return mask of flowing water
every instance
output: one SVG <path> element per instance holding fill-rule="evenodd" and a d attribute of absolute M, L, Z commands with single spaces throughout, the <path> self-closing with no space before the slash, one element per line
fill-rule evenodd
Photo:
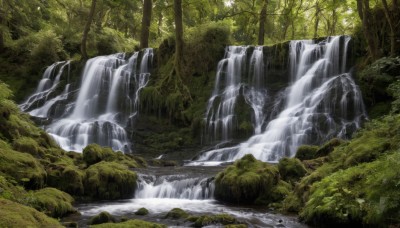
<path fill-rule="evenodd" d="M 125 127 L 132 123 L 139 110 L 139 98 L 140 90 L 146 86 L 149 80 L 151 63 L 153 56 L 153 50 L 149 48 L 144 50 L 139 60 L 139 52 L 134 53 L 128 60 L 123 53 L 106 56 L 100 56 L 88 60 L 83 71 L 81 84 L 77 91 L 73 91 L 76 95 L 71 97 L 70 84 L 66 84 L 65 88 L 59 95 L 55 96 L 62 75 L 65 67 L 69 66 L 69 62 L 58 62 L 47 68 L 41 80 L 35 93 L 24 103 L 20 105 L 22 110 L 28 112 L 33 116 L 52 119 L 52 123 L 44 127 L 46 131 L 52 136 L 62 148 L 68 151 L 81 151 L 87 144 L 96 143 L 102 146 L 109 146 L 116 150 L 129 152 L 131 143 L 128 138 Z M 54 112 L 61 113 L 54 116 Z"/>
<path fill-rule="evenodd" d="M 215 149 L 202 154 L 192 165 L 205 165 L 211 161 L 213 165 L 219 162 L 233 161 L 242 157 L 246 154 L 252 154 L 258 159 L 264 161 L 277 161 L 283 157 L 291 157 L 295 155 L 297 147 L 303 144 L 319 144 L 333 137 L 347 138 L 358 128 L 366 116 L 361 94 L 358 87 L 353 80 L 347 68 L 347 51 L 350 37 L 344 36 L 337 36 L 318 43 L 309 40 L 291 41 L 289 53 L 291 83 L 285 90 L 282 108 L 277 116 L 269 121 L 264 128 L 260 130 L 265 117 L 262 107 L 267 96 L 262 94 L 247 96 L 253 90 L 243 93 L 253 108 L 255 119 L 253 123 L 255 127 L 255 134 L 245 142 L 233 147 Z M 234 77 L 237 82 L 239 77 L 233 74 L 226 77 Z M 212 94 L 210 101 L 215 100 L 215 94 Z M 228 118 L 224 114 L 219 119 Z M 277 98 L 282 102 L 282 97 Z M 228 116 L 234 116 L 233 112 Z"/>
<path fill-rule="evenodd" d="M 174 208 L 180 208 L 193 215 L 208 215 L 226 213 L 236 217 L 239 221 L 248 225 L 248 227 L 307 227 L 298 222 L 295 217 L 285 216 L 271 212 L 263 208 L 240 206 L 221 204 L 213 198 L 213 188 L 214 190 L 213 176 L 225 167 L 220 166 L 218 167 L 178 167 L 150 168 L 135 170 L 139 173 L 138 186 L 134 199 L 78 205 L 78 209 L 82 215 L 79 219 L 81 224 L 84 226 L 89 218 L 103 211 L 107 211 L 117 217 L 125 217 L 143 219 L 155 222 L 166 224 L 171 227 L 189 227 L 190 223 L 185 222 L 181 220 L 169 220 L 164 218 L 168 211 Z M 145 216 L 135 216 L 134 212 L 143 207 L 149 210 L 149 215 Z"/>

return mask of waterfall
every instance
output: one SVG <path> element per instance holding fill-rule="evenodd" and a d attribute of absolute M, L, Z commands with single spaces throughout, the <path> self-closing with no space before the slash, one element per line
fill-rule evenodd
<path fill-rule="evenodd" d="M 143 50 L 140 60 L 140 52 L 135 52 L 128 60 L 123 52 L 107 56 L 100 56 L 87 60 L 81 78 L 81 84 L 78 90 L 71 91 L 71 84 L 67 84 L 61 93 L 48 100 L 49 94 L 55 93 L 65 66 L 69 65 L 69 62 L 56 63 L 47 68 L 35 93 L 25 103 L 20 105 L 21 109 L 36 117 L 56 119 L 50 124 L 45 126 L 45 130 L 53 137 L 62 148 L 68 151 L 82 151 L 85 146 L 91 143 L 96 143 L 102 146 L 108 146 L 115 150 L 130 152 L 130 144 L 125 128 L 132 119 L 137 115 L 140 90 L 146 86 L 149 80 L 153 56 L 153 51 L 150 47 Z M 55 110 L 54 106 L 62 100 L 64 114 L 58 116 L 48 110 Z M 70 96 L 73 91 L 75 96 Z"/>
<path fill-rule="evenodd" d="M 295 155 L 297 147 L 303 144 L 319 144 L 333 137 L 348 138 L 360 125 L 362 121 L 366 116 L 361 94 L 358 87 L 353 80 L 350 73 L 346 72 L 347 60 L 347 50 L 350 38 L 346 36 L 337 36 L 318 43 L 307 40 L 291 41 L 289 48 L 290 75 L 291 81 L 285 91 L 282 108 L 276 118 L 270 120 L 263 130 L 253 136 L 245 142 L 233 147 L 211 150 L 201 155 L 195 163 L 200 164 L 204 161 L 233 161 L 242 157 L 246 154 L 252 154 L 258 159 L 264 161 L 276 161 L 283 157 L 291 157 Z M 253 100 L 260 97 L 255 95 Z"/>
<path fill-rule="evenodd" d="M 198 200 L 205 199 L 209 199 L 213 197 L 214 189 L 214 184 L 211 178 L 201 177 L 189 177 L 185 175 L 167 175 L 159 176 L 151 175 L 139 174 L 138 187 L 137 192 L 136 190 L 135 198 L 141 199 L 142 198 L 168 198 Z"/>

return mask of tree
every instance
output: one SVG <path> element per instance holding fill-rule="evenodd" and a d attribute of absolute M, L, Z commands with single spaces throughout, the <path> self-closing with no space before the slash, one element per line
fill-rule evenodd
<path fill-rule="evenodd" d="M 388 4 L 386 0 L 382 0 L 382 5 L 383 3 L 385 15 L 390 28 L 390 45 L 391 49 L 390 50 L 390 54 L 391 56 L 395 56 L 396 42 L 395 23 L 394 18 L 393 20 L 393 15 L 391 15 L 391 13 L 389 9 Z M 396 6 L 397 2 L 395 1 L 393 1 L 393 6 L 397 7 Z"/>
<path fill-rule="evenodd" d="M 260 13 L 259 28 L 258 41 L 258 45 L 263 45 L 264 43 L 265 31 L 265 27 L 267 15 L 267 8 L 268 0 L 264 0 L 264 4 L 263 5 Z"/>
<path fill-rule="evenodd" d="M 176 74 L 178 77 L 182 77 L 182 65 L 183 45 L 183 32 L 182 11 L 182 0 L 174 0 L 174 11 L 175 31 L 175 46 L 176 44 L 175 51 L 175 70 Z"/>
<path fill-rule="evenodd" d="M 82 59 L 88 59 L 87 51 L 86 49 L 87 37 L 90 30 L 91 24 L 93 19 L 96 6 L 96 0 L 92 0 L 91 6 L 88 18 L 85 25 L 82 37 L 81 44 L 81 49 Z"/>
<path fill-rule="evenodd" d="M 141 49 L 149 47 L 148 46 L 149 35 L 149 31 L 152 15 L 152 0 L 144 0 L 142 19 L 141 28 L 140 47 Z"/>
<path fill-rule="evenodd" d="M 375 37 L 374 32 L 374 27 L 370 10 L 369 1 L 370 0 L 357 0 L 357 8 L 359 16 L 362 22 L 362 26 L 363 30 L 368 46 L 369 52 L 373 60 L 374 60 L 378 59 L 380 55 L 378 47 L 378 43 Z"/>

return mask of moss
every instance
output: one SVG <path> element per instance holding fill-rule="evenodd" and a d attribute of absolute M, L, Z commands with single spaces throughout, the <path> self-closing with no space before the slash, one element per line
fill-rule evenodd
<path fill-rule="evenodd" d="M 142 208 L 138 209 L 135 213 L 135 215 L 140 215 L 141 216 L 149 214 L 149 211 L 145 208 Z"/>
<path fill-rule="evenodd" d="M 97 228 L 140 228 L 166 228 L 167 226 L 162 224 L 154 223 L 141 220 L 133 219 L 134 220 L 129 220 L 124 222 L 118 223 L 105 223 L 103 224 L 90 226 L 90 227 Z"/>
<path fill-rule="evenodd" d="M 297 181 L 307 173 L 307 171 L 302 163 L 299 159 L 295 158 L 284 158 L 279 161 L 278 165 L 278 169 L 281 176 L 283 180 L 290 182 L 295 182 Z"/>
<path fill-rule="evenodd" d="M 30 189 L 39 188 L 44 185 L 45 180 L 46 176 L 46 172 L 42 166 L 32 155 L 11 150 L 7 148 L 0 148 L 0 171 L 6 175 L 13 178 L 22 185 Z"/>
<path fill-rule="evenodd" d="M 48 215 L 52 217 L 62 217 L 68 214 L 76 212 L 76 209 L 72 205 L 74 199 L 68 194 L 57 189 L 53 188 L 45 188 L 30 193 L 29 198 L 29 205 L 38 210 L 43 212 Z"/>
<path fill-rule="evenodd" d="M 102 212 L 97 215 L 91 218 L 89 222 L 89 225 L 93 225 L 107 223 L 112 223 L 116 222 L 116 220 L 112 215 L 107 212 Z"/>
<path fill-rule="evenodd" d="M 84 184 L 85 194 L 93 198 L 100 199 L 106 199 L 110 200 L 115 199 L 128 198 L 133 196 L 135 191 L 136 185 L 137 176 L 135 172 L 129 170 L 126 165 L 119 164 L 115 162 L 106 162 L 102 161 L 91 166 L 85 171 L 85 179 Z"/>
<path fill-rule="evenodd" d="M 268 194 L 278 182 L 279 178 L 278 168 L 263 162 L 257 160 L 251 155 L 247 155 L 216 175 L 215 183 L 215 198 L 226 202 L 243 203 L 252 203 L 262 194 L 269 195 Z"/>
<path fill-rule="evenodd" d="M 111 148 L 107 147 L 102 147 L 96 144 L 91 144 L 87 146 L 86 146 L 83 151 L 83 159 L 86 163 L 89 166 L 97 163 L 101 161 L 113 161 L 126 165 L 131 168 L 141 167 L 140 166 L 136 161 L 134 158 L 125 155 L 121 152 L 114 152 Z"/>
<path fill-rule="evenodd" d="M 84 148 L 82 153 L 83 155 L 83 159 L 86 163 L 89 166 L 97 163 L 108 157 L 113 157 L 114 155 L 115 154 L 111 151 L 106 149 L 102 150 L 104 149 L 100 146 L 96 144 L 90 144 Z"/>
<path fill-rule="evenodd" d="M 82 195 L 84 192 L 83 182 L 84 178 L 84 172 L 73 165 L 57 164 L 49 164 L 46 168 L 48 175 L 47 183 L 49 186 L 56 187 L 61 190 L 69 193 L 75 195 Z"/>
<path fill-rule="evenodd" d="M 290 192 L 281 203 L 281 210 L 285 212 L 294 213 L 298 213 L 302 207 L 302 203 L 298 196 L 295 193 L 291 192 Z"/>
<path fill-rule="evenodd" d="M 337 138 L 333 138 L 321 146 L 315 153 L 316 157 L 320 157 L 329 155 L 335 148 L 335 147 L 339 146 L 345 142 L 344 140 Z"/>
<path fill-rule="evenodd" d="M 40 151 L 38 143 L 32 138 L 28 137 L 22 137 L 15 140 L 14 139 L 13 145 L 13 149 L 17 151 L 28 153 L 32 155 L 33 156 L 38 156 Z"/>
<path fill-rule="evenodd" d="M 302 161 L 305 160 L 307 160 L 314 159 L 316 155 L 316 151 L 317 151 L 319 147 L 318 146 L 308 145 L 303 145 L 299 147 L 298 148 L 295 157 Z"/>
<path fill-rule="evenodd" d="M 224 226 L 224 228 L 247 228 L 248 226 L 244 224 L 232 224 Z"/>
<path fill-rule="evenodd" d="M 227 214 L 218 214 L 216 215 L 205 215 L 198 217 L 192 217 L 191 219 L 192 221 L 195 219 L 193 226 L 196 227 L 200 227 L 214 225 L 218 224 L 225 225 L 233 224 L 237 223 L 237 219 Z"/>
<path fill-rule="evenodd" d="M 0 198 L 0 227 L 62 227 L 57 220 L 53 219 L 38 211 L 32 208 L 13 202 L 9 200 Z"/>
<path fill-rule="evenodd" d="M 178 162 L 177 161 L 169 160 L 155 159 L 153 159 L 149 161 L 149 163 L 151 166 L 166 167 L 174 166 L 178 166 Z"/>
<path fill-rule="evenodd" d="M 165 217 L 166 218 L 176 219 L 180 219 L 189 217 L 189 214 L 183 210 L 179 208 L 173 208 L 173 209 L 169 211 Z"/>

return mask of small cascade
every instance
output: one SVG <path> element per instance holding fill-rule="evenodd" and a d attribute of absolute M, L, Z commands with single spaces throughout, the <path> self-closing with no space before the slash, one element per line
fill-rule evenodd
<path fill-rule="evenodd" d="M 129 59 L 122 53 L 105 56 L 99 56 L 88 60 L 83 71 L 81 84 L 78 92 L 70 90 L 71 85 L 67 84 L 61 93 L 50 97 L 59 81 L 64 68 L 70 62 L 62 62 L 62 66 L 57 68 L 60 63 L 53 64 L 46 70 L 35 94 L 30 97 L 24 104 L 20 105 L 21 109 L 35 116 L 43 118 L 55 118 L 60 117 L 44 128 L 56 140 L 63 149 L 70 151 L 82 151 L 85 146 L 91 143 L 96 143 L 102 146 L 108 146 L 114 149 L 126 152 L 130 151 L 130 143 L 125 128 L 132 119 L 137 115 L 140 90 L 147 85 L 150 75 L 150 69 L 152 64 L 153 50 L 149 48 L 144 50 L 142 54 L 138 52 L 134 53 Z M 61 111 L 54 106 L 62 100 L 64 103 L 64 114 L 58 116 L 53 113 Z M 56 68 L 59 73 L 55 76 Z M 70 96 L 73 91 L 76 95 Z M 76 101 L 72 100 L 75 96 Z"/>
<path fill-rule="evenodd" d="M 208 102 L 206 114 L 206 136 L 209 137 L 209 141 L 221 140 L 222 141 L 229 141 L 231 138 L 233 129 L 234 131 L 234 112 L 237 98 L 239 94 L 241 86 L 241 79 L 242 71 L 244 71 L 244 65 L 246 61 L 246 55 L 247 47 L 237 46 L 229 46 L 226 51 L 226 55 L 224 59 L 219 62 L 218 65 L 214 90 L 212 95 Z"/>
<path fill-rule="evenodd" d="M 42 78 L 39 83 L 35 92 L 23 103 L 19 105 L 19 106 L 22 111 L 32 110 L 28 112 L 33 116 L 42 117 L 46 117 L 50 109 L 59 101 L 65 99 L 69 92 L 67 86 L 61 95 L 54 97 L 56 93 L 56 89 L 59 84 L 61 76 L 62 76 L 66 67 L 69 69 L 70 65 L 70 61 L 60 61 L 62 62 L 57 62 L 46 68 Z M 47 103 L 50 98 L 50 104 Z M 69 71 L 68 69 L 68 75 Z"/>
<path fill-rule="evenodd" d="M 186 175 L 166 175 L 160 176 L 139 174 L 138 187 L 137 192 L 136 190 L 135 198 L 141 199 L 148 198 L 168 198 L 183 199 L 198 200 L 209 199 L 213 198 L 214 188 L 214 184 L 211 178 L 203 177 L 189 177 Z"/>
<path fill-rule="evenodd" d="M 272 103 L 285 105 L 275 105 L 275 107 L 282 107 L 277 116 L 268 122 L 262 131 L 256 130 L 258 132 L 247 141 L 235 147 L 212 150 L 201 155 L 196 163 L 201 165 L 203 161 L 233 161 L 242 157 L 246 154 L 253 154 L 257 159 L 265 161 L 277 161 L 281 158 L 294 156 L 298 146 L 305 144 L 319 144 L 333 137 L 349 138 L 355 130 L 359 128 L 361 123 L 366 117 L 365 109 L 362 101 L 362 97 L 358 87 L 347 70 L 347 50 L 350 39 L 348 36 L 337 36 L 318 43 L 311 41 L 291 41 L 289 50 L 290 74 L 291 81 L 286 90 L 284 98 L 280 96 Z M 254 110 L 262 110 L 253 107 L 260 96 L 252 95 L 244 97 L 254 97 L 250 103 Z"/>

